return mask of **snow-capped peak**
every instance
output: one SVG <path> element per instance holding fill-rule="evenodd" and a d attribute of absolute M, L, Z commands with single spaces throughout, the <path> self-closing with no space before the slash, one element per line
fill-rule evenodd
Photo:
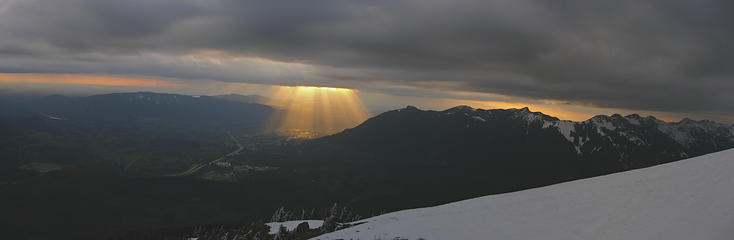
<path fill-rule="evenodd" d="M 631 114 L 627 116 L 624 117 L 626 118 L 629 123 L 634 125 L 639 126 L 641 125 L 641 121 L 643 121 L 643 119 L 640 115 L 636 114 Z"/>
<path fill-rule="evenodd" d="M 668 135 L 680 144 L 686 147 L 691 147 L 695 142 L 700 140 L 700 136 L 704 135 L 712 137 L 708 141 L 714 141 L 714 139 L 729 139 L 734 138 L 734 126 L 706 120 L 698 121 L 686 118 L 676 123 L 664 122 L 660 121 L 657 126 L 660 131 Z"/>
<path fill-rule="evenodd" d="M 597 151 L 605 145 L 610 145 L 615 148 L 626 146 L 630 144 L 637 146 L 649 146 L 651 139 L 656 139 L 655 134 L 663 134 L 687 149 L 693 146 L 696 142 L 705 141 L 716 146 L 722 144 L 715 141 L 725 141 L 723 144 L 734 144 L 734 126 L 707 121 L 697 121 L 689 119 L 684 119 L 676 123 L 666 122 L 659 120 L 652 116 L 642 117 L 636 114 L 632 114 L 624 117 L 618 114 L 608 115 L 597 115 L 585 121 L 577 122 L 563 120 L 537 112 L 532 112 L 528 107 L 502 110 L 490 110 L 476 109 L 462 105 L 442 111 L 448 115 L 461 114 L 467 121 L 467 128 L 476 124 L 492 124 L 489 120 L 492 114 L 504 112 L 509 114 L 502 114 L 498 116 L 509 116 L 512 120 L 519 121 L 526 129 L 526 134 L 530 133 L 531 129 L 556 129 L 575 149 L 578 155 L 584 155 L 585 145 L 592 144 L 588 151 Z M 685 152 L 677 152 L 669 154 L 680 156 L 686 156 Z"/>

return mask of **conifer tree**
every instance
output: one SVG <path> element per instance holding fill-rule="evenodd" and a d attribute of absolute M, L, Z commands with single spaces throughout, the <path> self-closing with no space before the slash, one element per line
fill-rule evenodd
<path fill-rule="evenodd" d="M 327 213 L 326 217 L 324 218 L 324 222 L 322 228 L 322 232 L 326 233 L 334 231 L 338 226 L 337 218 L 338 216 L 338 211 L 339 213 L 338 207 L 336 203 L 334 203 L 334 204 Z"/>
<path fill-rule="evenodd" d="M 288 232 L 286 227 L 282 225 L 280 225 L 279 229 L 274 238 L 274 240 L 285 240 L 287 236 Z"/>

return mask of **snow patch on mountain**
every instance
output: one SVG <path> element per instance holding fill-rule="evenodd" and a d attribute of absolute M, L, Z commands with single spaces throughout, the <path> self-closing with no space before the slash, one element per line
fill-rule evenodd
<path fill-rule="evenodd" d="M 42 116 L 49 118 L 47 119 L 56 120 L 64 120 L 63 118 L 48 114 L 41 113 L 41 115 L 44 115 Z"/>
<path fill-rule="evenodd" d="M 734 192 L 731 188 L 734 184 L 734 150 L 728 150 L 682 161 L 641 169 L 517 192 L 482 197 L 433 207 L 407 210 L 390 213 L 359 221 L 358 225 L 314 238 L 322 240 L 337 239 L 504 239 L 600 239 L 658 239 L 683 240 L 692 239 L 725 240 L 734 239 Z"/>
<path fill-rule="evenodd" d="M 630 124 L 638 126 L 642 125 L 642 123 L 641 125 L 642 117 L 636 114 L 630 114 L 632 115 L 625 116 L 625 118 Z"/>
<path fill-rule="evenodd" d="M 608 116 L 599 115 L 601 116 L 596 116 L 584 122 L 587 123 L 591 123 L 596 126 L 596 127 L 599 131 L 600 135 L 604 136 L 602 135 L 605 134 L 599 130 L 604 129 L 611 131 L 617 130 L 617 127 L 611 120 Z"/>
<path fill-rule="evenodd" d="M 574 136 L 575 135 L 575 127 L 577 123 L 571 121 L 565 120 L 544 120 L 542 127 L 544 129 L 553 127 L 557 129 L 559 133 L 564 136 L 564 138 L 574 145 L 574 148 L 578 154 L 582 154 L 581 149 L 584 143 L 582 140 L 576 141 Z"/>
<path fill-rule="evenodd" d="M 574 143 L 574 138 L 571 133 L 574 133 L 574 128 L 575 130 L 576 123 L 566 120 L 560 120 L 558 121 L 544 121 L 543 128 L 556 127 L 561 134 L 570 142 Z"/>
<path fill-rule="evenodd" d="M 688 148 L 693 141 L 693 139 L 688 131 L 684 131 L 684 129 L 680 129 L 679 126 L 673 124 L 667 123 L 660 123 L 662 124 L 658 124 L 658 129 L 662 132 L 669 136 L 677 142 L 682 145 Z"/>
<path fill-rule="evenodd" d="M 648 137 L 653 136 L 649 129 L 652 128 L 667 136 L 688 150 L 698 141 L 706 141 L 706 144 L 717 146 L 717 141 L 730 141 L 726 144 L 734 143 L 734 126 L 707 121 L 697 121 L 685 119 L 677 123 L 664 122 L 651 116 L 644 117 L 634 114 L 623 117 L 617 114 L 609 116 L 603 115 L 597 115 L 585 121 L 579 122 L 558 119 L 539 112 L 532 112 L 528 108 L 497 110 L 491 110 L 475 109 L 468 106 L 459 106 L 443 111 L 445 115 L 462 114 L 468 121 L 466 127 L 478 124 L 489 123 L 487 116 L 503 111 L 510 114 L 510 118 L 521 121 L 528 135 L 534 127 L 544 129 L 555 128 L 574 148 L 579 155 L 583 155 L 582 148 L 587 144 L 594 145 L 592 152 L 598 151 L 598 146 L 604 144 L 592 139 L 599 139 L 592 135 L 596 135 L 608 138 L 601 138 L 607 140 L 615 147 L 625 146 L 628 142 L 637 146 L 649 146 Z"/>
<path fill-rule="evenodd" d="M 519 109 L 509 109 L 515 116 L 516 118 L 525 120 L 527 124 L 531 124 L 535 122 L 540 121 L 542 120 L 544 115 L 542 113 L 536 112 L 531 112 L 526 106 L 525 108 Z"/>
<path fill-rule="evenodd" d="M 690 147 L 697 139 L 696 135 L 699 135 L 703 133 L 707 133 L 726 138 L 730 138 L 734 137 L 734 126 L 703 120 L 705 121 L 696 121 L 686 118 L 677 123 L 660 122 L 658 125 L 658 129 L 662 132 L 668 135 L 680 144 L 686 147 Z"/>
<path fill-rule="evenodd" d="M 648 145 L 649 145 L 646 141 L 637 136 L 622 131 L 618 133 L 618 134 L 624 137 L 629 141 L 639 146 Z"/>
<path fill-rule="evenodd" d="M 497 111 L 508 111 L 513 119 L 521 120 L 524 124 L 528 133 L 534 126 L 539 126 L 543 129 L 554 128 L 567 140 L 571 143 L 578 154 L 582 154 L 581 148 L 592 141 L 589 130 L 594 130 L 593 134 L 603 137 L 610 134 L 620 136 L 627 141 L 638 146 L 650 146 L 645 136 L 645 128 L 652 127 L 669 137 L 686 148 L 690 148 L 697 141 L 701 141 L 701 135 L 715 136 L 709 139 L 703 139 L 709 143 L 716 145 L 716 139 L 732 139 L 728 141 L 734 142 L 734 126 L 708 121 L 697 121 L 686 119 L 676 123 L 665 122 L 650 116 L 644 118 L 636 114 L 632 114 L 624 117 L 617 114 L 609 116 L 601 115 L 595 116 L 585 121 L 579 122 L 558 119 L 539 112 L 533 112 L 527 108 L 499 110 L 489 110 L 475 109 L 468 106 L 459 106 L 443 111 L 447 114 L 461 113 L 474 122 L 487 122 L 486 116 Z M 614 146 L 624 145 L 624 142 L 616 143 L 620 138 L 608 137 L 609 142 Z M 583 137 L 577 132 L 577 128 L 585 132 Z M 592 143 L 597 146 L 602 143 Z"/>

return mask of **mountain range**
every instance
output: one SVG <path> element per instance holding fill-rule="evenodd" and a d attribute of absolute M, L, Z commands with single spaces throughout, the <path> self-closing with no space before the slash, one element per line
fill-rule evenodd
<path fill-rule="evenodd" d="M 666 163 L 734 147 L 734 126 L 725 124 L 685 119 L 676 123 L 664 122 L 653 117 L 627 116 L 596 116 L 584 122 L 564 121 L 526 108 L 486 110 L 460 106 L 442 111 L 427 111 L 411 107 L 390 111 L 371 118 L 360 125 L 337 134 L 295 144 L 274 151 L 282 155 L 270 158 L 285 169 L 292 169 L 317 182 L 334 182 L 334 178 L 349 197 L 342 200 L 358 206 L 372 205 L 391 210 L 420 206 L 427 206 L 485 195 L 515 191 Z"/>
<path fill-rule="evenodd" d="M 148 122 L 166 125 L 173 123 L 190 124 L 199 124 L 211 127 L 217 127 L 233 129 L 251 128 L 257 131 L 268 118 L 273 111 L 270 107 L 255 103 L 256 97 L 238 95 L 208 96 L 192 96 L 176 94 L 167 94 L 147 92 L 139 92 L 137 93 L 119 93 L 78 97 L 69 97 L 58 95 L 53 95 L 30 102 L 26 105 L 29 111 L 34 111 L 53 120 L 71 120 L 79 122 L 110 122 L 120 124 L 132 122 Z"/>
<path fill-rule="evenodd" d="M 57 238 L 72 232 L 77 238 L 99 234 L 109 236 L 121 232 L 215 224 L 239 224 L 265 218 L 277 208 L 324 210 L 336 202 L 363 216 L 370 216 L 380 212 L 432 206 L 488 195 L 511 192 L 668 163 L 734 147 L 734 125 L 685 119 L 676 123 L 636 115 L 601 115 L 582 122 L 566 121 L 525 108 L 485 110 L 462 106 L 436 111 L 408 107 L 379 114 L 354 127 L 336 134 L 314 139 L 292 140 L 261 134 L 277 109 L 259 103 L 261 98 L 235 95 L 213 96 L 193 96 L 141 92 L 98 95 L 85 97 L 54 96 L 22 102 L 0 99 L 0 172 L 0 190 L 9 198 L 0 203 L 5 212 L 0 221 L 13 229 L 8 236 L 23 236 L 32 231 L 41 238 L 46 238 L 34 223 L 54 224 Z M 53 211 L 35 211 L 39 205 L 74 215 L 67 221 L 57 221 L 50 217 Z M 81 233 L 76 227 L 86 224 L 99 226 Z M 134 209 L 166 214 L 148 214 Z"/>

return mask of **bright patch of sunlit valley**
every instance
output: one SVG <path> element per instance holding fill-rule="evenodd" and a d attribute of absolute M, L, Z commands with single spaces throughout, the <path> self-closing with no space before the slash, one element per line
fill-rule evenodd
<path fill-rule="evenodd" d="M 370 115 L 354 89 L 327 87 L 303 86 L 277 86 L 268 104 L 281 110 L 274 114 L 266 131 L 273 132 L 293 138 L 311 138 L 336 133 L 345 129 L 354 127 L 367 119 Z"/>

